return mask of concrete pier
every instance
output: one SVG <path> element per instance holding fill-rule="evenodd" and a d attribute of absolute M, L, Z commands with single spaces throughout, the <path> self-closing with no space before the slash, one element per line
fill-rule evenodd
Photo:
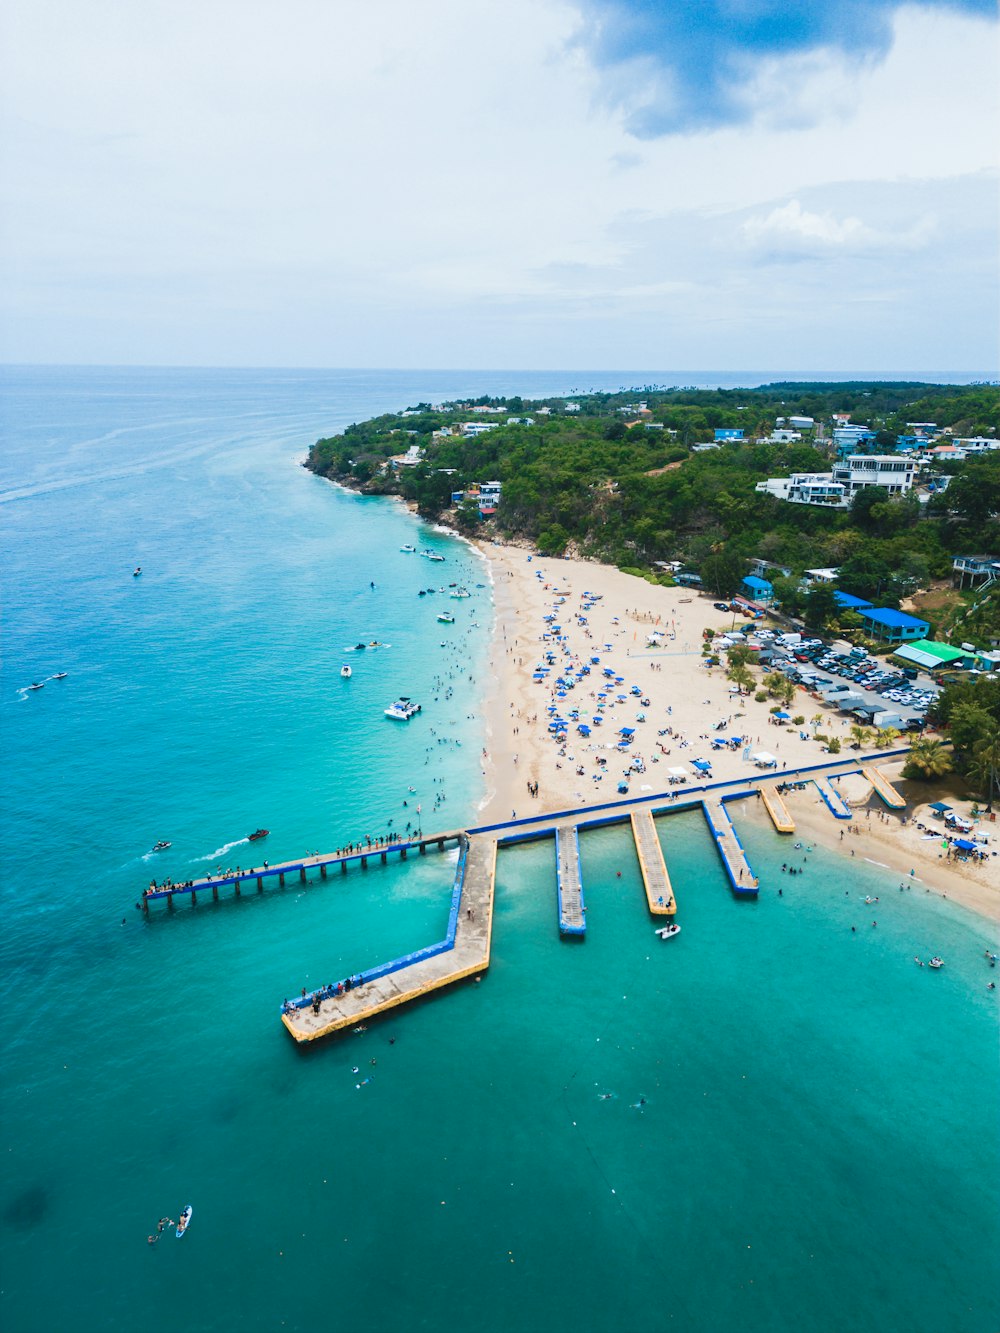
<path fill-rule="evenodd" d="M 322 999 L 315 1014 L 311 1002 L 282 1014 L 282 1023 L 297 1043 L 307 1043 L 364 1022 L 378 1014 L 448 986 L 464 978 L 484 972 L 489 967 L 497 846 L 497 840 L 486 835 L 469 838 L 457 869 L 447 936 L 436 944 L 362 973 L 353 988 L 341 995 Z"/>
<path fill-rule="evenodd" d="M 781 833 L 794 833 L 795 829 L 794 821 L 789 813 L 781 796 L 777 791 L 760 785 L 757 790 L 776 830 Z"/>
<path fill-rule="evenodd" d="M 630 818 L 634 841 L 644 884 L 649 910 L 653 914 L 675 915 L 677 907 L 656 829 L 654 817 L 650 810 L 633 811 Z"/>
<path fill-rule="evenodd" d="M 860 770 L 861 775 L 870 782 L 875 792 L 889 809 L 901 810 L 906 808 L 906 801 L 897 790 L 884 776 L 878 769 L 872 766 L 863 766 Z"/>
<path fill-rule="evenodd" d="M 840 820 L 849 820 L 853 817 L 851 811 L 844 799 L 837 790 L 833 787 L 829 777 L 816 777 L 814 781 L 822 799 L 834 817 Z"/>
<path fill-rule="evenodd" d="M 161 886 L 144 892 L 141 905 L 148 914 L 150 903 L 166 899 L 170 907 L 174 898 L 188 896 L 195 904 L 197 892 L 212 889 L 213 900 L 218 901 L 220 888 L 232 888 L 235 897 L 239 897 L 241 885 L 253 881 L 258 891 L 262 891 L 266 881 L 284 888 L 287 875 L 297 874 L 300 884 L 309 884 L 309 872 L 318 870 L 320 879 L 326 880 L 329 866 L 338 866 L 343 874 L 353 864 L 367 870 L 369 860 L 377 855 L 384 865 L 391 854 L 398 854 L 400 860 L 406 861 L 408 851 L 417 848 L 423 855 L 428 845 L 442 851 L 448 843 L 459 842 L 464 835 L 460 829 L 425 837 L 416 837 L 403 841 L 368 845 L 349 852 L 309 856 L 297 860 L 240 869 L 231 873 L 203 877 L 184 884 Z"/>
<path fill-rule="evenodd" d="M 560 933 L 566 935 L 585 935 L 586 923 L 579 850 L 579 832 L 576 826 L 556 828 L 557 884 Z"/>
<path fill-rule="evenodd" d="M 721 798 L 705 799 L 702 803 L 706 819 L 713 834 L 720 855 L 734 891 L 739 896 L 757 896 L 759 887 L 757 879 L 749 865 L 744 850 Z"/>

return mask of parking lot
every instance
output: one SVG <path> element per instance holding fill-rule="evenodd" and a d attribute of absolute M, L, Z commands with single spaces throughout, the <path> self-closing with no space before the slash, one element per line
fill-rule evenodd
<path fill-rule="evenodd" d="M 745 624 L 736 632 L 746 643 L 758 645 L 772 653 L 767 669 L 781 671 L 846 714 L 866 709 L 878 714 L 896 714 L 902 721 L 902 729 L 919 730 L 924 724 L 929 706 L 940 690 L 926 675 L 915 680 L 879 658 L 845 645 L 836 646 L 816 638 L 787 635 Z M 841 708 L 837 694 L 856 696 L 852 705 Z M 719 646 L 725 647 L 723 640 L 742 641 L 730 634 L 721 636 Z M 885 727 L 896 724 L 884 721 Z"/>

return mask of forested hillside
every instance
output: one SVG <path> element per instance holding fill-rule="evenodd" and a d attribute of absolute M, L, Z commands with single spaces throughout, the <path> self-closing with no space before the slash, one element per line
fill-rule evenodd
<path fill-rule="evenodd" d="M 530 540 L 544 553 L 575 552 L 627 568 L 654 569 L 656 561 L 681 560 L 721 594 L 736 588 L 752 556 L 790 567 L 795 578 L 776 582 L 776 592 L 791 605 L 799 596 L 797 575 L 808 566 L 840 566 L 840 587 L 888 605 L 932 580 L 948 577 L 954 551 L 1000 551 L 1000 453 L 933 466 L 934 475 L 951 475 L 950 487 L 923 504 L 914 493 L 894 499 L 878 488 L 860 492 L 847 512 L 793 504 L 754 491 L 758 481 L 796 471 L 829 470 L 831 414 L 846 413 L 878 433 L 872 451 L 890 452 L 909 421 L 933 422 L 960 437 L 1000 432 L 1000 391 L 996 386 L 857 384 L 776 384 L 753 390 L 631 390 L 627 393 L 576 396 L 577 410 L 567 410 L 566 400 L 479 400 L 432 409 L 427 403 L 350 427 L 341 435 L 316 442 L 306 463 L 312 470 L 369 492 L 402 494 L 430 518 L 447 512 L 459 528 Z M 452 508 L 451 494 L 489 479 L 503 482 L 503 497 L 495 517 L 484 524 L 469 501 Z M 771 432 L 778 417 L 812 416 L 827 438 L 808 428 L 798 443 L 753 442 Z M 743 429 L 746 440 L 694 453 L 691 446 L 711 441 L 717 428 Z M 394 468 L 387 461 L 415 445 L 423 452 L 418 466 Z M 468 420 L 495 426 L 471 438 L 458 433 Z"/>

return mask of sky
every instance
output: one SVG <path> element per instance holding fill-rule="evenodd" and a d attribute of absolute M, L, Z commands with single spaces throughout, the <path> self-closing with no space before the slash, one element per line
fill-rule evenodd
<path fill-rule="evenodd" d="M 995 4 L 982 0 L 900 4 L 886 0 L 298 0 L 5 0 L 0 13 L 0 359 L 7 362 L 344 367 L 820 371 L 907 375 L 953 372 L 998 376 L 998 151 L 1000 46 Z"/>

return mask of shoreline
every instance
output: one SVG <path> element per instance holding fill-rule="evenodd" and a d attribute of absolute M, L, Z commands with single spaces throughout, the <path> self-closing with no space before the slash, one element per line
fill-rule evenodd
<path fill-rule="evenodd" d="M 770 752 L 791 780 L 796 770 L 828 758 L 814 733 L 847 736 L 849 721 L 800 690 L 788 711 L 805 719 L 803 725 L 776 725 L 769 712 L 772 703 L 737 694 L 721 666 L 707 669 L 701 656 L 702 628 L 727 629 L 734 618 L 689 589 L 662 587 L 596 562 L 542 557 L 520 546 L 474 541 L 488 563 L 494 598 L 492 663 L 483 695 L 485 795 L 478 814 L 483 824 L 625 798 L 616 788 L 624 780 L 631 798 L 668 789 L 670 769 L 685 768 L 692 786 L 699 780 L 692 761 L 711 761 L 711 780 L 752 779 L 755 771 L 742 756 L 749 750 Z M 976 864 L 947 859 L 926 807 L 936 799 L 956 800 L 946 781 L 924 785 L 900 779 L 902 760 L 882 764 L 882 752 L 869 748 L 856 753 L 844 747 L 840 757 L 876 762 L 907 798 L 905 817 L 885 809 L 860 774 L 842 779 L 839 788 L 855 815 L 848 825 L 832 818 L 813 785 L 784 797 L 797 827 L 792 842 L 807 839 L 843 855 L 849 851 L 956 902 L 987 921 L 1000 922 L 1000 827 L 979 825 L 990 837 L 988 858 Z M 535 664 L 549 651 L 557 651 L 553 673 L 590 668 L 562 698 L 555 698 L 554 681 L 533 679 Z M 605 721 L 584 738 L 571 723 L 560 741 L 550 736 L 547 710 L 552 706 L 590 720 L 599 712 Z M 737 810 L 772 825 L 755 801 L 738 803 Z M 559 643 L 541 637 L 557 613 L 562 634 Z M 622 726 L 635 732 L 628 751 L 616 747 Z M 714 749 L 712 742 L 726 741 L 735 733 L 743 738 L 738 746 Z M 607 668 L 623 681 L 608 687 L 602 673 Z"/>

